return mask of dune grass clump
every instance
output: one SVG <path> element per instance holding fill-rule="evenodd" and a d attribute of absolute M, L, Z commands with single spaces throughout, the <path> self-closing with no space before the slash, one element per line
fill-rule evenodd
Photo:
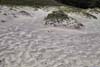
<path fill-rule="evenodd" d="M 45 19 L 45 20 L 52 21 L 60 23 L 62 23 L 62 21 L 67 20 L 74 19 L 70 17 L 65 13 L 63 12 L 65 11 L 59 10 L 57 11 L 53 11 L 52 13 L 48 14 L 48 15 Z"/>
<path fill-rule="evenodd" d="M 87 12 L 83 12 L 83 16 L 84 16 L 91 19 L 91 18 L 96 19 L 97 19 L 97 17 Z"/>
<path fill-rule="evenodd" d="M 67 6 L 62 6 L 58 9 L 61 10 L 67 13 L 74 13 L 85 17 L 91 19 L 96 19 L 98 18 L 94 15 L 93 14 L 93 13 L 96 14 L 100 13 L 100 10 L 95 8 L 91 9 L 83 9 L 69 6 L 65 7 Z"/>
<path fill-rule="evenodd" d="M 69 16 L 65 13 L 63 11 L 59 10 L 60 11 L 53 11 L 52 13 L 48 14 L 48 15 L 45 19 L 45 25 L 53 26 L 56 27 L 60 27 L 73 28 L 77 28 L 78 29 L 82 27 L 83 26 L 85 25 L 82 24 L 77 22 L 77 20 Z"/>
<path fill-rule="evenodd" d="M 98 14 L 100 13 L 100 8 L 95 8 L 91 9 L 87 9 L 87 12 Z"/>
<path fill-rule="evenodd" d="M 49 21 L 54 22 L 50 24 L 53 24 L 55 25 L 55 23 L 61 23 L 65 20 L 69 20 L 68 14 L 67 16 L 63 11 L 53 11 L 52 13 L 48 14 L 49 15 L 45 18 L 46 22 L 45 24 L 49 24 Z"/>

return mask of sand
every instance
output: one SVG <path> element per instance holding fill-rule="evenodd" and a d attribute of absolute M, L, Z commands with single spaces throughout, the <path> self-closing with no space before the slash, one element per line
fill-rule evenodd
<path fill-rule="evenodd" d="M 71 16 L 75 17 L 78 21 L 84 24 L 84 28 L 82 29 L 70 29 L 66 28 L 54 27 L 49 26 L 49 27 L 44 25 L 44 19 L 47 15 L 47 14 L 51 12 L 51 10 L 47 11 L 43 9 L 39 9 L 35 10 L 35 8 L 29 7 L 14 7 L 0 6 L 0 67 L 99 67 L 100 65 L 100 24 L 100 14 L 94 14 L 99 18 L 97 19 L 89 19 L 79 15 L 75 14 L 71 14 Z"/>

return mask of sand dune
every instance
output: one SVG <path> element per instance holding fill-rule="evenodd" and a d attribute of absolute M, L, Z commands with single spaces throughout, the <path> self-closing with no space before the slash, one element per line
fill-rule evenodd
<path fill-rule="evenodd" d="M 35 8 L 27 7 L 13 7 L 11 10 L 11 7 L 1 6 L 0 7 L 0 67 L 99 67 L 100 65 L 100 44 L 100 22 L 99 24 L 100 18 L 99 20 L 100 15 L 99 14 L 97 15 L 98 19 L 97 20 L 93 19 L 84 18 L 81 16 L 72 14 L 74 15 L 71 16 L 75 16 L 76 19 L 79 19 L 77 20 L 85 25 L 86 26 L 82 29 L 72 29 L 57 27 L 49 27 L 44 25 L 44 19 L 50 11 L 46 11 L 42 9 L 35 10 Z"/>

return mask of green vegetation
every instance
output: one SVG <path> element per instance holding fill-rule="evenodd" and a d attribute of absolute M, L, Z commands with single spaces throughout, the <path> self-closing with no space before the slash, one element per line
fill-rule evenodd
<path fill-rule="evenodd" d="M 76 7 L 83 8 L 87 8 L 100 7 L 100 0 L 0 0 L 0 4 L 13 5 L 22 5 L 35 6 L 55 6 L 64 5 L 64 4 Z M 62 4 L 61 5 L 61 3 L 62 3 Z"/>
<path fill-rule="evenodd" d="M 11 5 L 21 5 L 34 6 L 57 6 L 61 4 L 57 4 L 59 3 L 54 0 L 0 0 L 0 4 L 4 5 L 2 4 Z"/>
<path fill-rule="evenodd" d="M 62 6 L 58 8 L 60 9 L 58 10 L 61 10 L 67 13 L 73 13 L 84 16 L 85 17 L 91 19 L 91 18 L 96 19 L 98 18 L 94 15 L 93 14 L 93 13 L 97 14 L 100 13 L 100 9 L 96 8 L 90 9 L 84 9 L 78 8 L 67 6 L 68 7 Z"/>
<path fill-rule="evenodd" d="M 49 25 L 56 26 L 57 27 L 58 26 L 63 27 L 67 28 L 65 27 L 70 28 L 79 29 L 84 26 L 82 23 L 77 22 L 77 20 L 69 16 L 65 13 L 63 11 L 59 10 L 60 11 L 53 11 L 52 13 L 48 14 L 48 15 L 45 19 L 46 23 L 45 21 L 45 25 Z"/>
<path fill-rule="evenodd" d="M 70 19 L 68 15 L 67 15 L 62 11 L 53 11 L 52 13 L 48 14 L 49 15 L 45 18 L 46 22 L 45 24 L 48 24 L 49 21 L 52 21 L 54 23 L 52 24 L 58 23 L 62 23 L 65 19 L 66 21 Z"/>
<path fill-rule="evenodd" d="M 44 19 L 52 19 L 53 22 L 53 19 L 59 23 L 61 23 L 59 22 L 67 19 L 69 19 L 68 15 L 67 15 L 62 11 L 53 11 L 52 13 L 48 14 L 48 16 Z"/>
<path fill-rule="evenodd" d="M 55 0 L 65 4 L 78 7 L 81 8 L 89 8 L 100 7 L 100 0 Z"/>

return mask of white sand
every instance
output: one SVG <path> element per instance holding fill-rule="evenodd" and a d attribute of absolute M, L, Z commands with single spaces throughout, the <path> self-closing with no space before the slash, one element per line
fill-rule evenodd
<path fill-rule="evenodd" d="M 83 18 L 82 16 L 78 15 L 70 15 L 74 17 L 79 20 L 77 21 L 82 23 L 86 26 L 84 28 L 79 30 L 54 27 L 48 27 L 44 25 L 44 16 L 45 18 L 50 11 L 51 13 L 50 9 L 49 11 L 42 9 L 35 10 L 35 8 L 27 7 L 14 7 L 13 10 L 10 10 L 10 7 L 2 6 L 0 6 L 0 67 L 99 67 L 100 65 L 100 24 L 100 17 L 99 13 L 97 16 L 98 18 L 97 20 L 93 19 Z M 20 13 L 20 11 L 25 11 L 28 13 Z"/>

